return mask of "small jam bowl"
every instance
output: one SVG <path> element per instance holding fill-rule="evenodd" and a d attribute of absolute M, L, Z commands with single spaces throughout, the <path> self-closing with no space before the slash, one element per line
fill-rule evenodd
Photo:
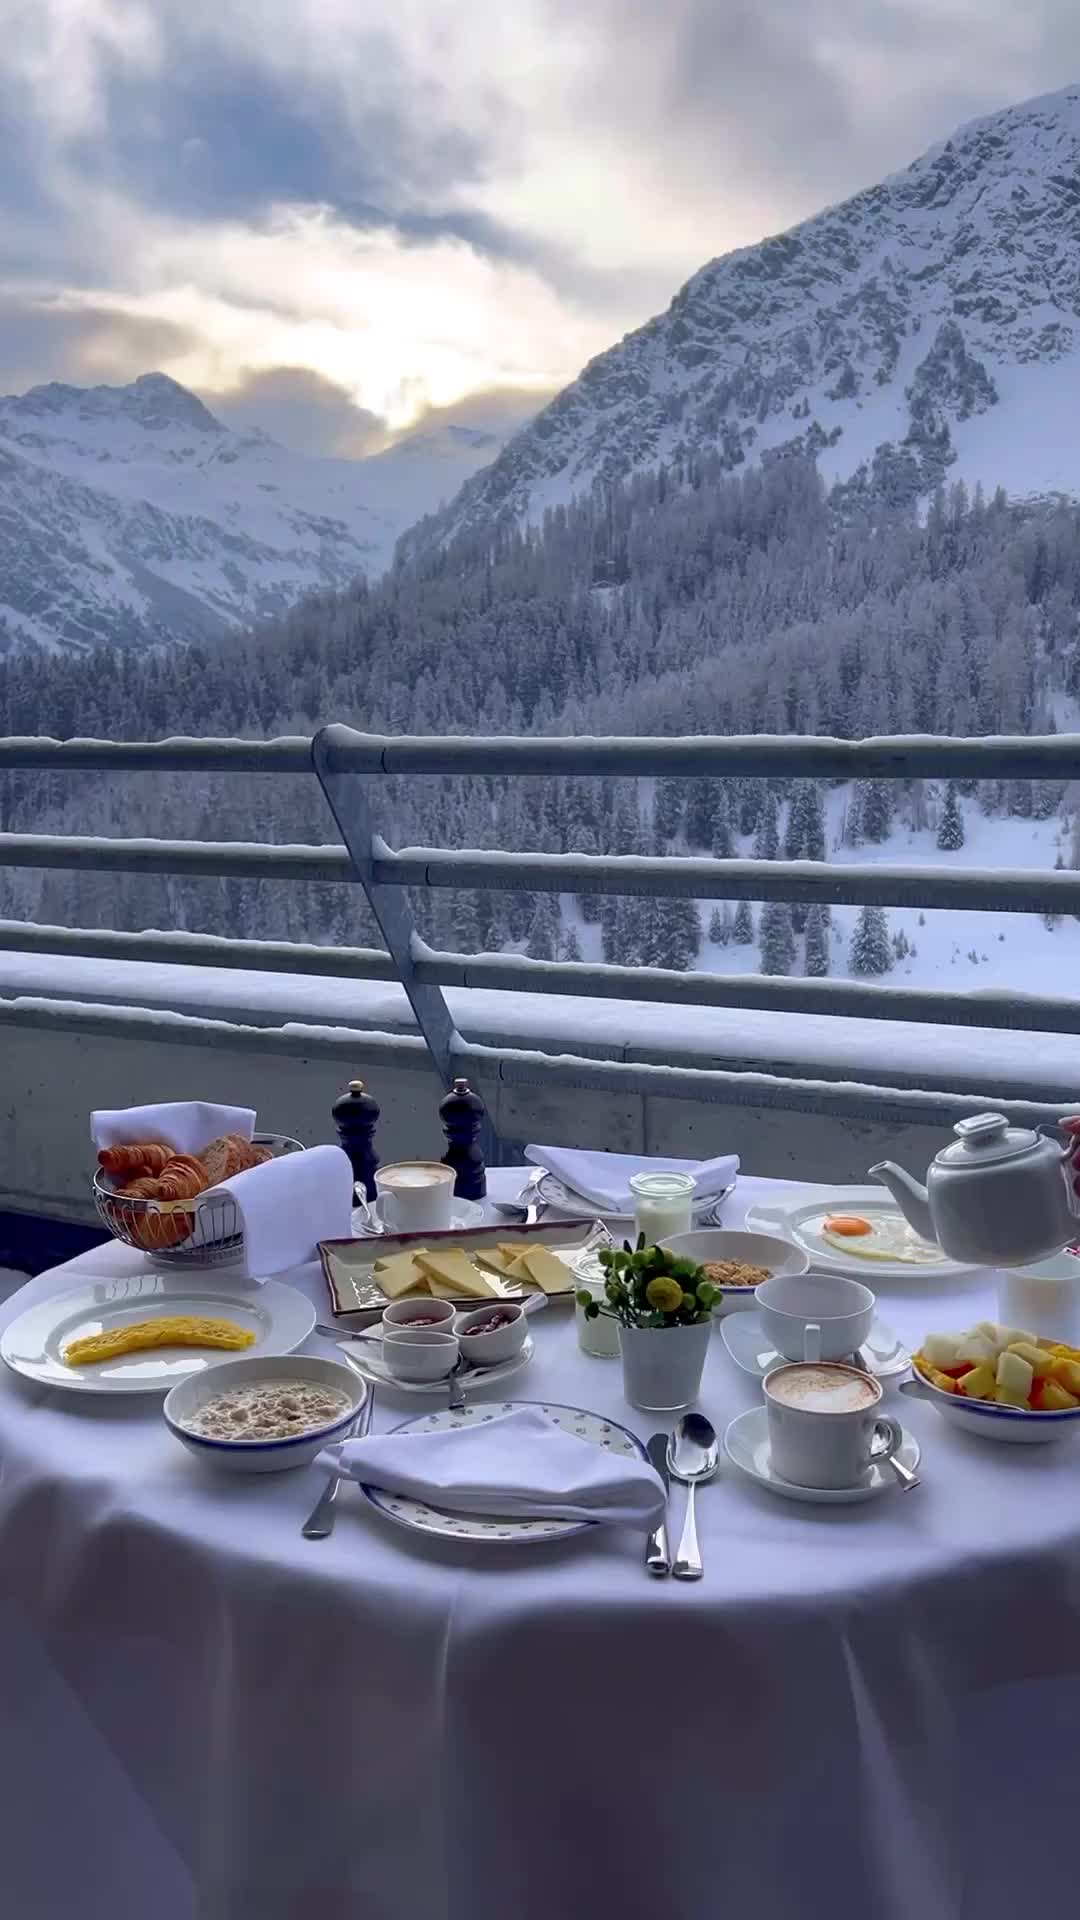
<path fill-rule="evenodd" d="M 446 1378 L 456 1366 L 459 1356 L 459 1341 L 453 1333 L 435 1328 L 416 1328 L 407 1326 L 397 1326 L 391 1334 L 384 1334 L 382 1342 L 382 1357 L 387 1370 L 398 1379 L 411 1382 L 425 1382 Z"/>
<path fill-rule="evenodd" d="M 217 1362 L 180 1380 L 165 1397 L 162 1414 L 170 1431 L 188 1450 L 211 1468 L 244 1473 L 267 1473 L 308 1465 L 325 1445 L 345 1437 L 364 1404 L 369 1390 L 364 1380 L 350 1367 L 320 1357 L 296 1354 L 291 1356 L 256 1356 Z M 193 1433 L 185 1424 L 211 1397 L 234 1387 L 298 1383 L 337 1387 L 348 1397 L 349 1407 L 333 1423 L 284 1439 L 216 1439 Z"/>
<path fill-rule="evenodd" d="M 481 1367 L 497 1364 L 509 1359 L 522 1349 L 528 1332 L 526 1315 L 519 1306 L 493 1300 L 485 1306 L 457 1315 L 455 1326 L 462 1354 L 469 1363 Z M 504 1323 L 491 1332 L 483 1332 L 478 1330 L 495 1315 Z"/>
<path fill-rule="evenodd" d="M 427 1323 L 429 1330 L 437 1330 L 448 1333 L 452 1332 L 455 1310 L 450 1302 L 425 1296 L 396 1301 L 385 1308 L 382 1314 L 382 1323 L 385 1334 L 417 1322 Z"/>

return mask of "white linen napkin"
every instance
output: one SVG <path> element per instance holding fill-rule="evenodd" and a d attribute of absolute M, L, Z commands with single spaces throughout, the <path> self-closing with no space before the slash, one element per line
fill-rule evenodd
<path fill-rule="evenodd" d="M 538 1407 L 523 1406 L 485 1421 L 432 1432 L 402 1432 L 339 1443 L 320 1452 L 315 1463 L 326 1470 L 454 1512 L 513 1518 L 545 1517 L 623 1525 L 646 1531 L 657 1523 L 666 1499 L 659 1476 L 643 1458 L 619 1455 L 556 1427 Z"/>
<path fill-rule="evenodd" d="M 319 1240 L 352 1237 L 353 1172 L 348 1156 L 338 1146 L 320 1145 L 302 1152 L 292 1152 L 230 1177 L 209 1192 L 231 1194 L 241 1216 L 244 1235 L 244 1264 L 247 1277 L 260 1279 L 314 1259 Z"/>
<path fill-rule="evenodd" d="M 728 1155 L 704 1162 L 640 1156 L 529 1144 L 525 1150 L 526 1160 L 549 1170 L 573 1192 L 602 1213 L 633 1214 L 634 1206 L 629 1181 L 632 1174 L 650 1172 L 685 1172 L 695 1177 L 695 1202 L 721 1193 L 733 1182 L 740 1165 L 739 1155 Z"/>
<path fill-rule="evenodd" d="M 98 1110 L 91 1113 L 91 1133 L 96 1148 L 149 1141 L 170 1146 L 177 1153 L 194 1154 L 224 1133 L 238 1133 L 250 1141 L 254 1132 L 256 1115 L 253 1109 L 196 1101 L 184 1101 L 132 1107 L 119 1110 Z"/>

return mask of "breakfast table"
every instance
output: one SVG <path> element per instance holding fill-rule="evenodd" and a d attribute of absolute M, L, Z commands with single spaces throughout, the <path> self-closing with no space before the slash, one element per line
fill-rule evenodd
<path fill-rule="evenodd" d="M 698 1915 L 833 1916 L 835 1920 L 1011 1920 L 1021 1902 L 1064 1913 L 1076 1898 L 1072 1747 L 1080 1729 L 1080 1460 L 1075 1441 L 1037 1447 L 989 1445 L 888 1386 L 884 1404 L 920 1441 L 922 1486 L 851 1507 L 804 1506 L 776 1498 L 723 1464 L 696 1502 L 706 1575 L 695 1585 L 647 1577 L 641 1536 L 613 1529 L 512 1551 L 420 1539 L 389 1524 L 346 1482 L 332 1538 L 307 1542 L 299 1531 L 322 1482 L 316 1468 L 250 1479 L 206 1472 L 168 1433 L 154 1399 L 71 1400 L 9 1375 L 0 1380 L 0 1884 L 18 1920 L 352 1920 L 697 1920 Z M 619 1363 L 580 1352 L 571 1309 L 555 1303 L 532 1323 L 537 1351 L 527 1370 L 488 1393 L 591 1407 L 646 1436 L 664 1421 L 626 1407 Z M 983 1271 L 953 1282 L 945 1297 L 914 1270 L 909 1284 L 878 1288 L 880 1311 L 910 1347 L 927 1330 L 995 1316 L 994 1278 Z M 31 1281 L 0 1307 L 0 1324 L 65 1286 L 142 1267 L 145 1256 L 111 1243 Z M 699 1403 L 718 1431 L 761 1396 L 714 1333 Z M 743 1175 L 723 1212 L 724 1225 L 739 1227 L 749 1206 L 798 1188 Z M 373 1428 L 382 1433 L 427 1405 L 379 1390 Z M 281 1276 L 329 1313 L 322 1273 L 314 1264 Z M 520 1169 L 490 1174 L 491 1196 L 512 1197 Z M 305 1351 L 334 1351 L 314 1334 Z"/>

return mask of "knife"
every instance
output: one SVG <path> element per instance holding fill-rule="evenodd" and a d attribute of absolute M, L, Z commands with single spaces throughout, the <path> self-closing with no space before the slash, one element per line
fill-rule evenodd
<path fill-rule="evenodd" d="M 649 1535 L 646 1545 L 646 1568 L 649 1573 L 656 1576 L 667 1576 L 670 1571 L 670 1558 L 666 1526 L 666 1499 L 670 1484 L 667 1456 L 668 1435 L 660 1432 L 651 1436 L 647 1443 L 646 1451 L 650 1462 L 662 1480 L 665 1491 L 665 1513 L 658 1525 Z"/>

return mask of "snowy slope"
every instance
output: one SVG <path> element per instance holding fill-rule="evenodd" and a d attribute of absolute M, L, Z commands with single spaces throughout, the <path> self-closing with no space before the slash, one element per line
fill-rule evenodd
<path fill-rule="evenodd" d="M 599 357 L 507 446 L 493 466 L 468 482 L 449 513 L 413 537 L 423 543 L 506 514 L 534 519 L 594 481 L 704 450 L 719 450 L 732 466 L 792 442 L 817 449 L 827 479 L 848 478 L 860 467 L 895 497 L 924 491 L 943 476 L 1004 485 L 1009 491 L 1080 490 L 1080 437 L 1075 433 L 1080 360 L 1080 85 L 972 123 L 901 172 L 783 235 L 715 260 L 687 282 L 665 313 Z"/>
<path fill-rule="evenodd" d="M 274 614 L 311 588 L 341 588 L 359 574 L 383 571 L 402 528 L 451 497 L 465 476 L 493 457 L 501 442 L 494 434 L 451 425 L 412 437 L 367 461 L 315 458 L 289 451 L 258 431 L 229 431 L 193 394 L 162 374 L 148 374 L 123 388 L 80 389 L 55 383 L 0 400 L 0 619 L 15 640 L 82 645 L 103 639 L 124 643 L 185 639 Z"/>

